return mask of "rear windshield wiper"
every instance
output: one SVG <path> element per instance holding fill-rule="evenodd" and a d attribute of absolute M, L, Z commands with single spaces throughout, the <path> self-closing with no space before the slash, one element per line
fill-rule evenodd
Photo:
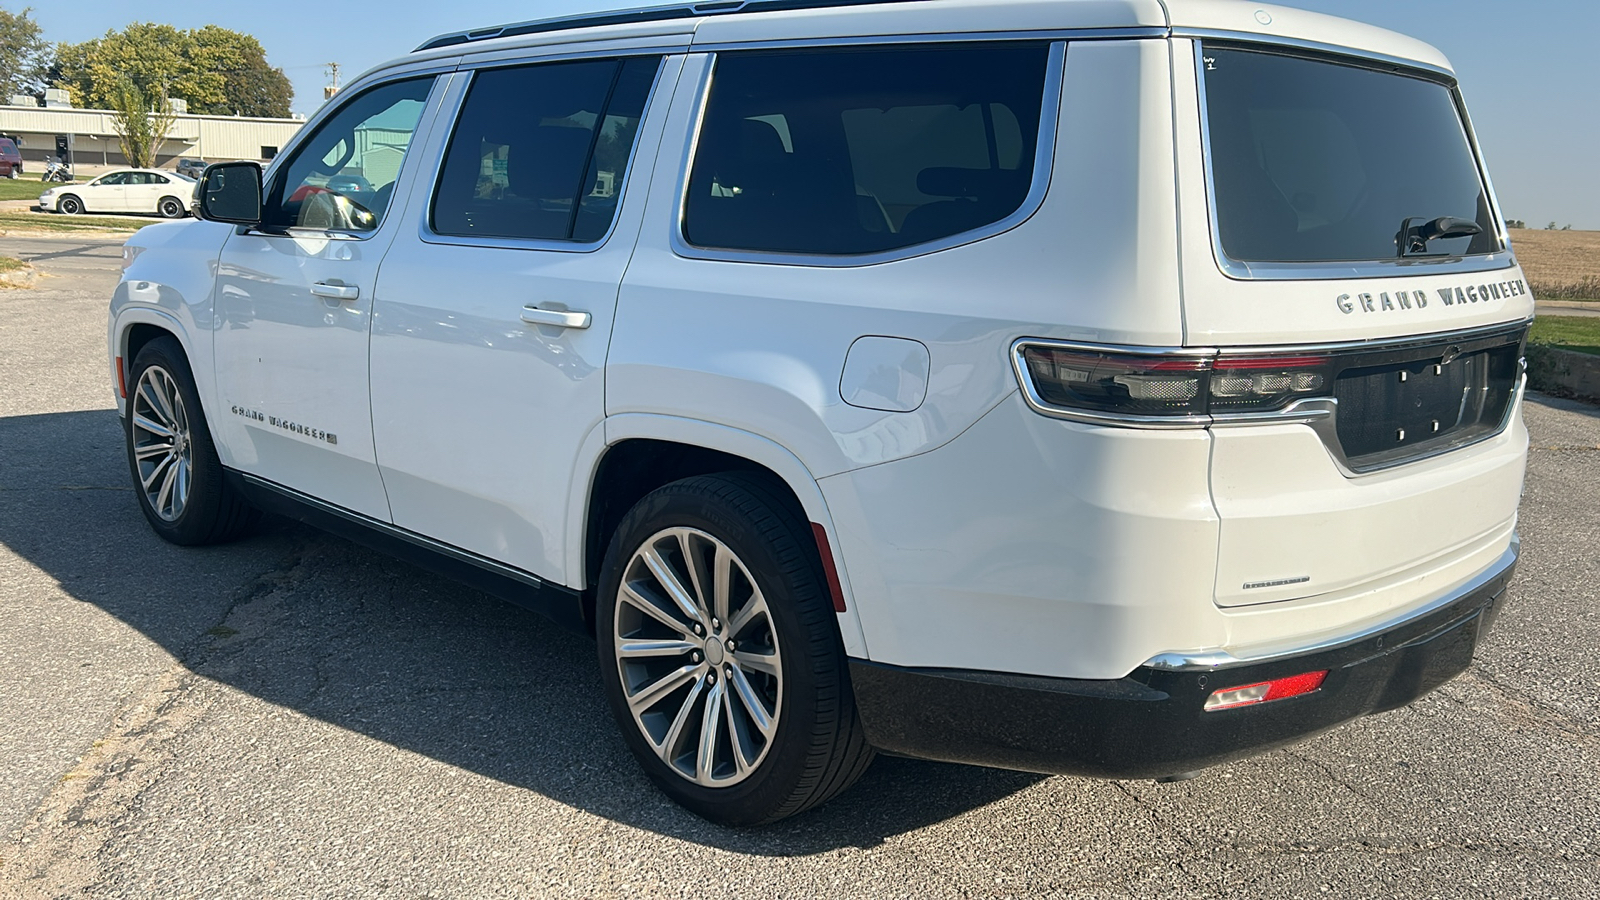
<path fill-rule="evenodd" d="M 1447 216 L 1442 216 L 1428 221 L 1423 217 L 1409 217 L 1403 220 L 1401 228 L 1395 237 L 1400 257 L 1426 254 L 1428 242 L 1436 238 L 1448 238 L 1477 235 L 1483 230 L 1477 223 L 1469 219 Z"/>

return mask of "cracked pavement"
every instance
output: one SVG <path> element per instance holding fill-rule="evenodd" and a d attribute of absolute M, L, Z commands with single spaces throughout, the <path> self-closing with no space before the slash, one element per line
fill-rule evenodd
<path fill-rule="evenodd" d="M 1532 396 L 1526 410 L 1533 441 L 1522 523 L 1525 553 L 1508 605 L 1468 673 L 1409 707 L 1353 723 L 1302 744 L 1172 784 L 1091 781 L 883 758 L 853 790 L 824 808 L 773 827 L 741 832 L 714 827 L 681 811 L 650 787 L 622 746 L 600 694 L 592 644 L 533 615 L 339 539 L 274 519 L 257 536 L 229 547 L 182 551 L 154 538 L 133 503 L 104 367 L 104 304 L 117 272 L 117 241 L 72 238 L 0 239 L 0 253 L 38 259 L 47 276 L 33 289 L 0 292 L 0 898 L 798 896 L 971 897 L 1600 897 L 1600 683 L 1590 667 L 1600 636 L 1600 407 Z"/>

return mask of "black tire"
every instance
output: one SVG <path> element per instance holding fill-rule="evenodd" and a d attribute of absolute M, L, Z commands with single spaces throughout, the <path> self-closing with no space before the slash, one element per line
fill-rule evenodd
<path fill-rule="evenodd" d="M 158 212 L 163 218 L 174 219 L 183 217 L 187 212 L 181 200 L 173 197 L 163 197 L 158 204 Z"/>
<path fill-rule="evenodd" d="M 708 820 L 741 827 L 773 822 L 822 804 L 855 783 L 875 756 L 858 719 L 843 648 L 814 540 L 806 522 L 766 479 L 733 473 L 690 478 L 661 487 L 638 502 L 621 521 L 606 553 L 597 593 L 597 640 L 604 690 L 626 742 L 654 784 L 678 803 Z M 618 599 L 625 573 L 645 543 L 673 528 L 692 529 L 714 538 L 731 551 L 764 597 L 772 628 L 765 638 L 781 659 L 782 686 L 775 727 L 762 757 L 735 783 L 725 787 L 701 785 L 659 757 L 630 708 L 618 659 Z M 692 722 L 699 713 L 683 714 L 696 702 L 691 692 L 676 717 Z M 673 692 L 664 703 L 679 703 Z"/>
<path fill-rule="evenodd" d="M 152 529 L 162 538 L 177 545 L 192 546 L 224 543 L 242 537 L 254 526 L 260 515 L 225 480 L 187 358 L 176 339 L 165 335 L 144 345 L 134 359 L 127 380 L 129 395 L 123 423 L 127 456 L 137 501 Z M 169 377 L 180 405 L 177 417 L 187 423 L 187 435 L 179 449 L 187 449 L 187 495 L 181 509 L 169 516 L 158 511 L 147 490 L 136 448 L 136 433 L 144 429 L 135 423 L 136 411 L 152 402 L 151 395 L 139 396 L 146 385 L 146 373 L 154 369 L 151 389 L 156 381 Z M 161 482 L 161 477 L 154 477 L 153 484 Z M 157 467 L 154 476 L 164 473 Z"/>
<path fill-rule="evenodd" d="M 57 210 L 61 213 L 67 215 L 76 215 L 82 213 L 84 209 L 82 202 L 77 196 L 69 194 L 59 198 L 57 205 Z"/>

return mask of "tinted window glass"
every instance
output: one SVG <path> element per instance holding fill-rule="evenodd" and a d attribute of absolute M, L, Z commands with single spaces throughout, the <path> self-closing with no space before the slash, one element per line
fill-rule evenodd
<path fill-rule="evenodd" d="M 1205 88 L 1217 217 L 1222 245 L 1229 258 L 1242 261 L 1311 262 L 1393 259 L 1399 256 L 1396 237 L 1407 218 L 1415 225 L 1447 215 L 1477 222 L 1480 235 L 1433 239 L 1426 248 L 1429 254 L 1486 253 L 1499 249 L 1487 201 L 1450 88 L 1426 79 L 1318 60 L 1214 46 L 1204 47 Z"/>
<path fill-rule="evenodd" d="M 356 96 L 322 123 L 274 179 L 264 213 L 263 224 L 282 228 L 297 227 L 348 231 L 370 231 L 377 227 L 391 199 L 393 188 L 434 79 L 430 77 L 384 84 Z"/>
<path fill-rule="evenodd" d="M 1006 46 L 951 46 L 722 54 L 718 59 L 690 182 L 685 228 L 689 242 L 707 247 L 824 254 L 862 254 L 908 246 L 975 229 L 1006 217 L 1023 203 L 1032 180 L 1048 50 L 1044 43 Z"/>
<path fill-rule="evenodd" d="M 570 62 L 481 71 L 475 77 L 448 148 L 432 210 L 432 229 L 444 235 L 560 240 L 597 240 L 608 229 L 641 112 L 660 59 L 656 57 Z"/>

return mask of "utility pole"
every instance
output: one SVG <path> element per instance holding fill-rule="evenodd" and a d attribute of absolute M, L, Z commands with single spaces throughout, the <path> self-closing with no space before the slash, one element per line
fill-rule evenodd
<path fill-rule="evenodd" d="M 338 62 L 328 62 L 325 71 L 332 82 L 324 88 L 325 100 L 331 99 L 340 89 L 339 77 L 340 65 Z"/>

